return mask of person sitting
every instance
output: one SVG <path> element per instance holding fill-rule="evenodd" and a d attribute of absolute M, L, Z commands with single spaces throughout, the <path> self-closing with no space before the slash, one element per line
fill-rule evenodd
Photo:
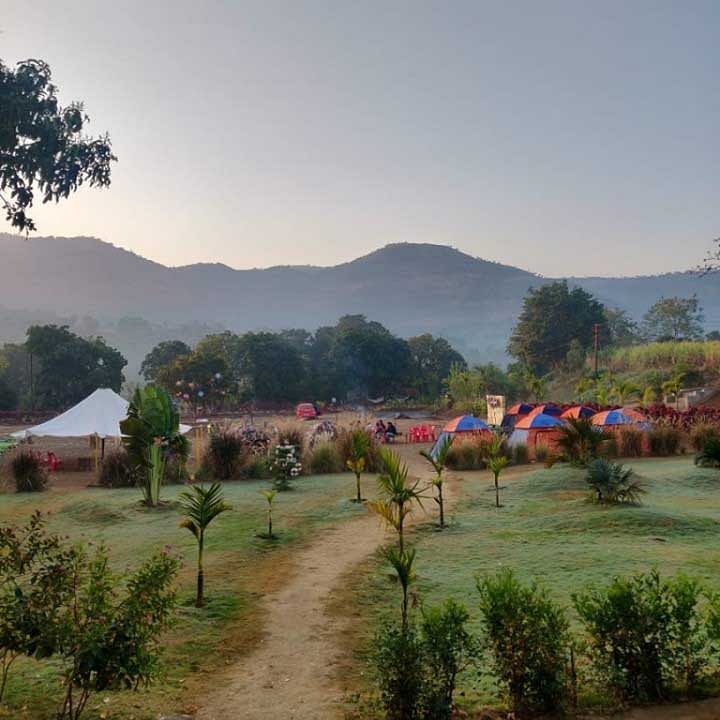
<path fill-rule="evenodd" d="M 375 435 L 376 439 L 380 440 L 384 440 L 386 436 L 387 429 L 382 419 L 378 419 L 375 425 Z"/>
<path fill-rule="evenodd" d="M 389 421 L 386 427 L 385 436 L 386 442 L 393 442 L 396 437 L 400 434 L 392 421 Z"/>

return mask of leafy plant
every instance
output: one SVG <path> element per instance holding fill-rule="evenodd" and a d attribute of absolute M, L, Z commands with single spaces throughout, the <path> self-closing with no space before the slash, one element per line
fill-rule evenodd
<path fill-rule="evenodd" d="M 663 699 L 672 681 L 684 681 L 687 686 L 693 686 L 704 658 L 704 643 L 698 606 L 701 588 L 696 582 L 680 576 L 673 581 L 662 581 L 657 571 L 628 578 L 615 577 L 606 588 L 588 590 L 573 596 L 574 604 L 590 638 L 592 659 L 597 674 L 622 700 L 655 701 Z"/>
<path fill-rule="evenodd" d="M 128 409 L 128 417 L 119 424 L 130 460 L 133 466 L 143 473 L 144 479 L 142 486 L 145 503 L 150 506 L 158 506 L 165 467 L 165 456 L 178 443 L 179 427 L 179 414 L 173 405 L 170 395 L 163 389 L 151 385 L 136 390 Z"/>
<path fill-rule="evenodd" d="M 488 468 L 493 475 L 495 495 L 495 501 L 496 507 L 500 508 L 499 493 L 499 476 L 504 469 L 509 463 L 508 458 L 502 453 L 501 438 L 498 437 L 489 447 L 486 463 Z"/>
<path fill-rule="evenodd" d="M 413 502 L 422 505 L 423 494 L 419 487 L 421 481 L 409 482 L 408 477 L 408 469 L 406 464 L 401 461 L 398 455 L 386 448 L 380 451 L 385 470 L 378 478 L 378 489 L 383 497 L 379 500 L 371 501 L 368 505 L 372 511 L 379 515 L 397 533 L 400 552 L 404 550 L 404 523 L 412 508 Z"/>
<path fill-rule="evenodd" d="M 512 711 L 519 717 L 556 712 L 561 708 L 566 692 L 566 673 L 565 662 L 569 641 L 567 620 L 564 613 L 538 585 L 524 586 L 518 581 L 510 569 L 502 569 L 494 576 L 486 576 L 477 580 L 482 618 L 482 624 L 494 671 L 507 693 Z"/>
<path fill-rule="evenodd" d="M 638 457 L 643 455 L 643 444 L 644 434 L 640 429 L 629 426 L 621 429 L 619 433 L 619 454 L 624 457 Z"/>
<path fill-rule="evenodd" d="M 693 425 L 690 431 L 690 441 L 694 450 L 698 452 L 702 451 L 707 441 L 711 439 L 715 439 L 720 440 L 720 428 L 715 424 L 707 422 L 698 422 Z"/>
<path fill-rule="evenodd" d="M 447 468 L 458 471 L 465 470 L 477 470 L 485 468 L 484 453 L 484 443 L 477 438 L 470 438 L 468 439 L 459 439 L 451 445 L 446 455 L 445 464 Z"/>
<path fill-rule="evenodd" d="M 309 457 L 308 466 L 311 474 L 328 474 L 341 472 L 342 468 L 342 460 L 338 450 L 334 442 L 328 441 L 316 444 L 309 452 Z"/>
<path fill-rule="evenodd" d="M 512 456 L 511 458 L 514 465 L 518 465 L 527 464 L 529 461 L 529 452 L 527 444 L 523 443 L 517 443 L 512 446 L 511 450 Z"/>
<path fill-rule="evenodd" d="M 673 427 L 664 425 L 655 425 L 648 433 L 648 437 L 651 454 L 661 456 L 673 455 L 677 453 L 681 439 L 681 435 L 679 430 Z"/>
<path fill-rule="evenodd" d="M 302 465 L 298 459 L 298 450 L 296 446 L 292 444 L 282 444 L 274 447 L 270 463 L 270 469 L 273 475 L 273 479 L 274 487 L 280 491 L 285 491 L 291 489 L 291 480 L 299 476 L 302 471 Z"/>
<path fill-rule="evenodd" d="M 193 486 L 187 491 L 181 493 L 180 498 L 181 511 L 185 516 L 179 525 L 189 530 L 196 538 L 198 546 L 196 608 L 204 606 L 204 567 L 203 562 L 205 535 L 207 529 L 214 519 L 222 513 L 231 509 L 231 505 L 223 500 L 221 484 L 216 482 L 206 489 L 201 486 Z"/>
<path fill-rule="evenodd" d="M 349 440 L 349 456 L 346 461 L 346 467 L 354 473 L 356 480 L 356 502 L 362 503 L 361 482 L 361 476 L 366 468 L 369 453 L 371 445 L 371 441 L 368 433 L 361 429 L 355 429 L 350 433 Z"/>
<path fill-rule="evenodd" d="M 624 468 L 622 464 L 612 462 L 599 457 L 588 465 L 586 480 L 593 489 L 597 503 L 610 504 L 617 504 L 624 503 L 637 504 L 640 500 L 640 495 L 645 492 L 639 480 L 635 479 L 634 471 L 630 468 Z"/>
<path fill-rule="evenodd" d="M 247 451 L 242 438 L 237 434 L 228 429 L 223 429 L 213 433 L 211 436 L 202 461 L 203 467 L 214 480 L 226 481 L 239 478 L 247 460 Z"/>
<path fill-rule="evenodd" d="M 402 590 L 401 617 L 402 627 L 406 629 L 408 625 L 408 614 L 409 592 L 410 585 L 415 581 L 415 573 L 414 564 L 416 553 L 414 549 L 409 550 L 399 549 L 393 546 L 390 546 L 384 549 L 384 556 L 387 561 L 395 571 Z"/>
<path fill-rule="evenodd" d="M 469 616 L 466 607 L 450 599 L 438 607 L 422 608 L 421 637 L 424 664 L 426 668 L 425 693 L 425 717 L 434 720 L 448 720 L 452 717 L 453 707 L 453 698 L 458 675 L 477 661 L 480 653 L 480 645 L 468 629 Z"/>
<path fill-rule="evenodd" d="M 267 514 L 268 528 L 266 536 L 267 539 L 274 539 L 273 528 L 273 516 L 272 514 L 273 504 L 278 492 L 275 488 L 273 488 L 266 490 L 260 490 L 261 495 L 267 500 Z"/>
<path fill-rule="evenodd" d="M 17 492 L 35 492 L 47 490 L 48 478 L 48 474 L 39 457 L 30 451 L 23 450 L 16 454 L 11 461 L 11 471 L 15 484 Z"/>
<path fill-rule="evenodd" d="M 602 433 L 592 423 L 589 418 L 567 418 L 566 423 L 557 427 L 558 434 L 557 445 L 566 460 L 579 465 L 586 465 L 598 456 L 605 439 Z"/>
<path fill-rule="evenodd" d="M 695 464 L 705 467 L 709 467 L 720 468 L 720 438 L 712 438 L 707 439 L 702 449 L 695 458 Z"/>
<path fill-rule="evenodd" d="M 436 474 L 431 483 L 437 489 L 437 495 L 434 499 L 439 508 L 439 518 L 440 528 L 445 528 L 443 489 L 443 473 L 445 469 L 448 454 L 453 442 L 452 436 L 447 436 L 440 445 L 435 456 L 426 451 L 420 451 L 420 455 L 428 461 Z"/>
<path fill-rule="evenodd" d="M 135 486 L 137 478 L 136 470 L 131 463 L 127 452 L 123 449 L 119 449 L 106 454 L 101 464 L 98 482 L 104 487 L 113 488 L 126 488 Z"/>

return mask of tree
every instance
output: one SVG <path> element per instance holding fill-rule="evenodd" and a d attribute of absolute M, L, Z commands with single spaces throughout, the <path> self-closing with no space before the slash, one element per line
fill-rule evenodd
<path fill-rule="evenodd" d="M 603 345 L 618 347 L 636 344 L 641 340 L 639 329 L 637 324 L 629 315 L 626 311 L 620 309 L 604 307 L 605 323 L 605 332 L 602 336 Z"/>
<path fill-rule="evenodd" d="M 89 120 L 80 103 L 73 103 L 65 107 L 60 106 L 57 97 L 57 87 L 51 83 L 51 72 L 47 63 L 37 60 L 28 60 L 20 63 L 13 69 L 0 62 L 0 199 L 10 225 L 21 231 L 35 231 L 36 225 L 26 212 L 32 207 L 37 191 L 45 203 L 67 197 L 85 183 L 93 187 L 106 187 L 110 185 L 110 164 L 118 159 L 113 155 L 108 135 L 93 139 L 86 136 L 83 131 Z"/>
<path fill-rule="evenodd" d="M 397 532 L 398 537 L 399 551 L 404 552 L 404 524 L 405 520 L 412 510 L 412 503 L 422 504 L 423 495 L 419 487 L 419 481 L 411 482 L 408 478 L 408 466 L 402 462 L 399 456 L 386 448 L 382 448 L 380 452 L 384 471 L 378 478 L 378 485 L 382 498 L 369 503 L 370 509 L 377 514 L 391 527 Z"/>
<path fill-rule="evenodd" d="M 501 473 L 508 464 L 509 460 L 503 453 L 503 437 L 497 434 L 490 443 L 486 446 L 484 451 L 487 467 L 493 475 L 496 507 L 500 508 L 499 495 L 499 477 Z"/>
<path fill-rule="evenodd" d="M 365 470 L 371 441 L 366 431 L 360 429 L 356 429 L 351 432 L 349 457 L 346 463 L 347 467 L 355 474 L 356 482 L 356 502 L 362 503 L 361 484 L 361 474 Z"/>
<path fill-rule="evenodd" d="M 403 632 L 407 631 L 408 627 L 409 590 L 410 586 L 415 579 L 415 575 L 414 564 L 416 553 L 414 549 L 406 550 L 397 548 L 392 545 L 384 549 L 384 554 L 385 558 L 395 571 L 401 586 L 402 592 L 401 615 L 401 623 Z"/>
<path fill-rule="evenodd" d="M 129 405 L 127 418 L 120 423 L 120 429 L 123 435 L 123 442 L 127 449 L 131 464 L 143 472 L 145 478 L 142 488 L 145 504 L 154 507 L 159 504 L 160 490 L 163 481 L 166 457 L 182 440 L 179 431 L 179 414 L 175 408 L 167 391 L 154 386 L 147 386 L 136 391 Z"/>
<path fill-rule="evenodd" d="M 204 604 L 204 566 L 203 562 L 205 534 L 212 521 L 221 514 L 231 509 L 231 505 L 224 500 L 222 494 L 222 486 L 218 481 L 206 488 L 196 485 L 191 487 L 189 491 L 181 492 L 180 499 L 181 512 L 185 515 L 179 526 L 189 530 L 196 538 L 198 545 L 196 607 L 201 608 Z"/>
<path fill-rule="evenodd" d="M 152 349 L 145 357 L 141 365 L 140 372 L 148 382 L 153 383 L 157 382 L 160 371 L 166 366 L 174 361 L 179 357 L 189 355 L 192 351 L 190 347 L 182 341 L 178 340 L 162 341 Z"/>
<path fill-rule="evenodd" d="M 124 380 L 123 369 L 127 362 L 120 352 L 106 344 L 102 338 L 81 338 L 70 331 L 67 326 L 43 325 L 28 328 L 25 349 L 32 355 L 36 368 L 34 386 L 34 394 L 36 403 L 47 409 L 63 409 L 80 401 L 99 388 L 110 388 L 119 393 Z"/>
<path fill-rule="evenodd" d="M 426 459 L 431 465 L 435 473 L 435 477 L 432 481 L 432 485 L 437 489 L 437 497 L 434 498 L 439 507 L 440 521 L 440 528 L 445 528 L 444 511 L 443 486 L 443 473 L 445 469 L 448 454 L 453 442 L 453 437 L 448 435 L 441 444 L 434 457 L 430 452 L 424 451 L 420 451 L 420 455 Z"/>
<path fill-rule="evenodd" d="M 641 389 L 634 383 L 628 380 L 621 380 L 617 379 L 613 381 L 611 388 L 611 392 L 614 399 L 619 405 L 623 406 L 633 397 L 638 395 Z"/>
<path fill-rule="evenodd" d="M 593 325 L 597 324 L 604 330 L 606 322 L 603 305 L 581 288 L 569 288 L 567 281 L 563 280 L 544 285 L 537 289 L 531 288 L 524 300 L 523 307 L 508 344 L 508 352 L 536 373 L 545 374 L 566 358 L 572 340 L 578 340 L 583 347 L 590 347 L 593 336 Z"/>
<path fill-rule="evenodd" d="M 424 398 L 437 398 L 442 392 L 443 379 L 447 377 L 453 365 L 465 367 L 465 360 L 444 338 L 434 338 L 431 334 L 427 333 L 407 340 L 411 358 L 413 383 L 420 396 Z"/>
<path fill-rule="evenodd" d="M 694 295 L 689 298 L 672 297 L 668 298 L 661 297 L 648 311 L 644 316 L 643 321 L 644 335 L 650 340 L 690 340 L 702 338 L 704 317 L 698 298 Z"/>

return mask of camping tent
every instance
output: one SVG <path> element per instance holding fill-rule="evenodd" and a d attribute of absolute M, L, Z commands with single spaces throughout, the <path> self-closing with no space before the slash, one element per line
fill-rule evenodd
<path fill-rule="evenodd" d="M 508 440 L 508 446 L 512 447 L 523 444 L 527 446 L 531 459 L 535 457 L 535 451 L 538 445 L 544 445 L 551 449 L 555 447 L 556 442 L 560 435 L 558 429 L 564 422 L 557 417 L 543 413 L 535 414 L 531 413 L 517 421 L 515 427 Z"/>
<path fill-rule="evenodd" d="M 459 434 L 482 435 L 490 437 L 492 433 L 488 425 L 482 420 L 471 415 L 463 415 L 455 418 L 447 423 L 438 437 L 430 453 L 433 458 L 435 458 L 440 448 L 447 438 L 454 438 Z"/>
<path fill-rule="evenodd" d="M 13 437 L 22 439 L 32 436 L 59 437 L 83 437 L 96 436 L 102 439 L 109 438 L 119 438 L 121 435 L 119 423 L 127 417 L 129 402 L 109 388 L 100 388 L 76 405 L 60 415 L 42 424 L 14 433 Z M 191 426 L 181 425 L 179 430 L 185 434 L 191 430 Z"/>
<path fill-rule="evenodd" d="M 505 430 L 512 430 L 519 418 L 528 415 L 534 409 L 534 405 L 527 403 L 517 403 L 507 410 L 501 424 L 501 428 Z"/>
<path fill-rule="evenodd" d="M 632 411 L 632 414 L 621 409 L 613 410 L 603 411 L 596 414 L 591 418 L 591 422 L 595 425 L 604 428 L 609 428 L 617 426 L 638 425 L 647 424 L 643 416 L 636 411 Z"/>
<path fill-rule="evenodd" d="M 577 419 L 580 418 L 589 418 L 596 414 L 595 410 L 587 406 L 581 405 L 576 405 L 565 410 L 560 416 L 562 419 L 573 418 Z"/>
<path fill-rule="evenodd" d="M 553 403 L 548 403 L 539 405 L 532 409 L 529 415 L 533 415 L 544 414 L 559 417 L 562 413 L 562 408 L 558 406 Z"/>

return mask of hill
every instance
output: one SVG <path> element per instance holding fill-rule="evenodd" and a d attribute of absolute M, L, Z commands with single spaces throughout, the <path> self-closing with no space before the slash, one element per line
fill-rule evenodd
<path fill-rule="evenodd" d="M 470 360 L 503 360 L 506 340 L 528 288 L 549 280 L 522 269 L 479 259 L 445 246 L 425 244 L 392 244 L 353 261 L 332 267 L 284 266 L 238 271 L 221 264 L 200 264 L 170 268 L 94 238 L 39 237 L 28 239 L 0 233 L 0 305 L 15 330 L 0 322 L 0 340 L 17 339 L 17 328 L 25 317 L 70 319 L 71 323 L 88 316 L 96 320 L 101 331 L 125 317 L 137 317 L 156 327 L 204 325 L 240 331 L 254 329 L 315 328 L 348 313 L 362 313 L 404 336 L 427 331 L 449 338 Z M 571 278 L 572 282 L 585 287 L 608 305 L 619 307 L 638 317 L 661 295 L 698 295 L 709 319 L 708 329 L 720 328 L 720 281 L 714 276 L 703 278 L 688 272 L 635 278 Z"/>

